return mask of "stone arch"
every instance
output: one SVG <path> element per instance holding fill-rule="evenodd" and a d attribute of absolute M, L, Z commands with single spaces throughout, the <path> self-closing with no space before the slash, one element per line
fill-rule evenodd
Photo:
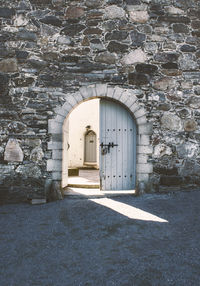
<path fill-rule="evenodd" d="M 65 95 L 65 102 L 62 106 L 55 109 L 55 118 L 48 120 L 48 132 L 51 136 L 51 140 L 48 144 L 48 149 L 52 151 L 52 158 L 47 160 L 47 171 L 52 173 L 51 174 L 52 181 L 57 181 L 61 182 L 62 178 L 62 157 L 63 145 L 62 141 L 63 135 L 63 127 L 65 119 L 74 108 L 79 104 L 84 101 L 96 98 L 105 98 L 119 102 L 126 107 L 135 119 L 137 127 L 137 151 L 136 174 L 136 185 L 139 191 L 143 191 L 145 184 L 147 184 L 149 180 L 149 175 L 153 172 L 153 168 L 152 164 L 148 162 L 149 156 L 152 156 L 153 149 L 150 143 L 150 136 L 152 133 L 152 124 L 147 122 L 146 111 L 139 103 L 135 94 L 132 89 L 127 89 L 116 86 L 110 86 L 106 84 L 95 84 L 97 85 L 82 86 L 78 92 Z"/>

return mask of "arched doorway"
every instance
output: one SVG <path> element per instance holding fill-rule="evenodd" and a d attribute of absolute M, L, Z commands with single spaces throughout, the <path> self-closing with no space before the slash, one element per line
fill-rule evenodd
<path fill-rule="evenodd" d="M 148 158 L 152 156 L 153 149 L 150 143 L 150 136 L 152 133 L 152 123 L 147 122 L 146 111 L 143 106 L 139 103 L 135 91 L 130 89 L 125 89 L 118 87 L 109 86 L 106 84 L 99 84 L 95 85 L 81 87 L 79 91 L 73 94 L 69 94 L 65 95 L 65 104 L 55 109 L 56 117 L 48 121 L 48 126 L 49 134 L 52 139 L 48 144 L 48 149 L 52 151 L 52 158 L 47 161 L 47 171 L 51 173 L 52 179 L 54 181 L 64 182 L 67 186 L 66 163 L 63 164 L 63 154 L 68 145 L 64 138 L 63 133 L 67 134 L 66 116 L 78 105 L 82 102 L 85 101 L 96 98 L 111 100 L 113 102 L 117 102 L 127 109 L 128 111 L 134 119 L 137 127 L 136 150 L 136 159 L 135 166 L 136 164 L 135 177 L 135 186 L 138 190 L 138 186 L 145 186 L 142 183 L 148 184 L 149 176 L 152 173 L 153 169 L 152 163 L 148 162 Z M 63 177 L 65 173 L 65 178 Z"/>
<path fill-rule="evenodd" d="M 97 160 L 97 138 L 96 133 L 92 130 L 88 130 L 85 135 L 84 154 L 84 164 L 87 165 L 91 165 L 96 164 Z"/>

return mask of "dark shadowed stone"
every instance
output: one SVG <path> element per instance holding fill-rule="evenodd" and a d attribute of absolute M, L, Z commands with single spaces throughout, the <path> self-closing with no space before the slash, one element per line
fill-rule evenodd
<path fill-rule="evenodd" d="M 149 25 L 144 24 L 137 27 L 137 28 L 139 32 L 147 34 L 151 34 L 152 32 L 152 27 Z"/>
<path fill-rule="evenodd" d="M 26 131 L 27 126 L 23 123 L 18 121 L 14 121 L 8 124 L 8 130 L 12 133 L 20 133 Z"/>
<path fill-rule="evenodd" d="M 177 23 L 190 23 L 190 18 L 182 16 L 169 16 L 165 15 L 167 16 L 159 16 L 158 18 L 158 22 L 162 22 Z"/>
<path fill-rule="evenodd" d="M 155 165 L 153 169 L 156 173 L 168 176 L 174 176 L 178 175 L 178 171 L 177 167 L 169 168 L 163 166 L 159 164 Z"/>
<path fill-rule="evenodd" d="M 169 62 L 173 62 L 177 60 L 179 56 L 179 54 L 177 53 L 157 53 L 156 55 L 155 53 L 154 59 L 159 62 L 165 62 L 165 63 Z"/>
<path fill-rule="evenodd" d="M 86 28 L 84 25 L 78 24 L 70 24 L 68 25 L 61 30 L 61 34 L 64 34 L 70 36 L 74 36 L 79 33 Z"/>
<path fill-rule="evenodd" d="M 196 130 L 197 128 L 197 124 L 195 120 L 193 119 L 189 119 L 185 121 L 184 126 L 184 130 L 188 132 L 191 132 Z"/>
<path fill-rule="evenodd" d="M 196 95 L 200 95 L 200 86 L 196 87 L 195 87 L 194 91 Z"/>
<path fill-rule="evenodd" d="M 52 4 L 52 0 L 30 0 L 30 3 L 33 4 L 43 5 L 44 4 Z"/>
<path fill-rule="evenodd" d="M 176 63 L 172 63 L 170 62 L 168 63 L 160 65 L 163 67 L 161 68 L 168 69 L 178 69 L 178 65 Z"/>
<path fill-rule="evenodd" d="M 193 52 L 197 49 L 196 48 L 195 46 L 187 45 L 182 45 L 180 49 L 182 52 Z"/>
<path fill-rule="evenodd" d="M 29 52 L 25 51 L 17 50 L 15 51 L 16 55 L 16 58 L 19 59 L 27 59 L 27 58 L 29 54 Z"/>
<path fill-rule="evenodd" d="M 150 5 L 150 9 L 151 13 L 150 15 L 151 19 L 153 16 L 153 18 L 159 16 L 164 15 L 164 13 L 163 6 L 160 4 L 154 4 L 154 3 Z"/>
<path fill-rule="evenodd" d="M 184 119 L 185 118 L 187 118 L 190 114 L 188 110 L 189 109 L 184 108 L 182 109 L 178 112 L 178 113 L 180 117 Z"/>
<path fill-rule="evenodd" d="M 61 59 L 61 63 L 62 62 L 77 63 L 80 59 L 80 57 L 76 56 L 65 55 L 65 57 L 64 55 Z"/>
<path fill-rule="evenodd" d="M 21 40 L 36 41 L 37 39 L 37 37 L 35 33 L 24 29 L 24 30 L 19 31 L 16 35 L 17 38 Z"/>
<path fill-rule="evenodd" d="M 160 184 L 166 186 L 174 186 L 181 185 L 183 182 L 182 177 L 178 176 L 161 176 L 160 180 Z"/>
<path fill-rule="evenodd" d="M 93 19 L 95 20 L 91 20 L 87 21 L 87 26 L 90 26 L 88 27 L 93 26 L 95 27 L 98 26 L 99 22 L 99 20 Z"/>
<path fill-rule="evenodd" d="M 115 55 L 111 53 L 106 52 L 104 53 L 98 54 L 95 58 L 94 60 L 98 62 L 110 64 L 115 64 L 116 60 L 116 56 Z"/>
<path fill-rule="evenodd" d="M 125 0 L 125 3 L 128 5 L 140 5 L 141 3 L 141 1 L 139 0 Z"/>
<path fill-rule="evenodd" d="M 154 65 L 149 64 L 145 64 L 141 63 L 142 64 L 137 64 L 135 68 L 138 73 L 152 74 L 156 72 L 158 69 L 158 67 Z"/>
<path fill-rule="evenodd" d="M 108 44 L 107 48 L 109 52 L 114 52 L 118 53 L 119 52 L 123 53 L 127 51 L 128 49 L 128 45 L 122 44 L 118 42 L 112 41 Z"/>
<path fill-rule="evenodd" d="M 10 18 L 15 15 L 15 10 L 13 8 L 1 7 L 0 8 L 0 17 L 6 18 Z"/>
<path fill-rule="evenodd" d="M 171 105 L 167 103 L 162 103 L 158 105 L 157 109 L 160 110 L 165 111 L 169 111 L 171 109 Z"/>
<path fill-rule="evenodd" d="M 149 83 L 149 81 L 148 76 L 141 73 L 129 73 L 128 77 L 129 83 L 129 84 L 136 85 L 145 85 Z"/>
<path fill-rule="evenodd" d="M 192 33 L 193 36 L 200 37 L 200 31 L 198 30 L 194 31 Z"/>
<path fill-rule="evenodd" d="M 190 8 L 195 6 L 196 2 L 199 2 L 195 0 L 183 0 L 185 1 L 181 0 L 176 0 L 176 2 L 175 2 L 177 7 L 182 8 Z"/>
<path fill-rule="evenodd" d="M 107 20 L 109 21 L 105 21 L 102 25 L 103 28 L 107 31 L 112 31 L 117 29 L 117 22 L 113 20 Z"/>
<path fill-rule="evenodd" d="M 145 40 L 146 39 L 146 35 L 142 33 L 140 33 L 136 31 L 132 31 L 131 30 L 130 35 L 132 42 L 132 46 L 141 46 Z"/>
<path fill-rule="evenodd" d="M 75 7 L 71 6 L 73 7 L 68 7 L 65 14 L 66 18 L 73 19 L 79 18 L 85 14 L 83 13 L 85 13 L 83 8 L 79 7 Z"/>
<path fill-rule="evenodd" d="M 191 25 L 193 29 L 200 29 L 200 21 L 198 20 L 194 20 L 196 21 L 192 21 Z"/>
<path fill-rule="evenodd" d="M 107 33 L 105 36 L 105 40 L 125 40 L 128 36 L 128 32 L 124 31 L 117 31 L 117 30 L 110 33 Z"/>
<path fill-rule="evenodd" d="M 86 0 L 85 5 L 90 8 L 96 8 L 102 5 L 102 0 Z"/>
<path fill-rule="evenodd" d="M 35 80 L 34 78 L 29 77 L 27 78 L 18 78 L 14 80 L 16 87 L 27 87 L 31 85 Z"/>
<path fill-rule="evenodd" d="M 8 91 L 9 78 L 8 75 L 5 74 L 0 72 L 0 96 L 4 96 L 7 95 Z"/>
<path fill-rule="evenodd" d="M 178 24 L 174 24 L 173 27 L 173 29 L 175 33 L 189 33 L 189 29 L 186 25 L 177 23 Z"/>
<path fill-rule="evenodd" d="M 47 62 L 42 60 L 33 59 L 29 59 L 28 61 L 30 65 L 31 63 L 31 66 L 37 69 L 41 69 L 47 66 Z"/>
<path fill-rule="evenodd" d="M 102 33 L 102 30 L 98 28 L 89 27 L 91 28 L 87 28 L 84 32 L 85 35 L 89 35 L 98 34 L 98 35 Z"/>
<path fill-rule="evenodd" d="M 165 69 L 161 70 L 162 73 L 167 76 L 178 76 L 182 74 L 182 71 L 178 69 Z"/>
<path fill-rule="evenodd" d="M 4 46 L 5 47 L 1 47 L 0 50 L 0 58 L 3 58 L 10 57 L 14 56 L 14 51 L 10 50 L 9 50 Z"/>
<path fill-rule="evenodd" d="M 58 18 L 56 16 L 50 15 L 48 16 L 43 17 L 45 18 L 40 19 L 40 22 L 44 23 L 49 25 L 49 24 L 51 25 L 60 27 L 62 25 L 62 21 Z"/>

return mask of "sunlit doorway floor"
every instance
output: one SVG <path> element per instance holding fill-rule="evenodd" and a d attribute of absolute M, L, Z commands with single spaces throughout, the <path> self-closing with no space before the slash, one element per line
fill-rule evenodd
<path fill-rule="evenodd" d="M 79 172 L 79 176 L 69 176 L 68 181 L 68 186 L 64 188 L 64 195 L 67 196 L 71 196 L 74 198 L 84 198 L 88 197 L 89 198 L 108 197 L 126 195 L 136 195 L 135 190 L 124 190 L 104 191 L 100 190 L 99 170 L 89 169 L 80 169 Z"/>
<path fill-rule="evenodd" d="M 79 172 L 79 176 L 69 176 L 68 181 L 68 187 L 83 188 L 84 188 L 91 189 L 89 188 L 95 189 L 99 189 L 100 187 L 99 170 L 89 169 L 80 169 Z"/>

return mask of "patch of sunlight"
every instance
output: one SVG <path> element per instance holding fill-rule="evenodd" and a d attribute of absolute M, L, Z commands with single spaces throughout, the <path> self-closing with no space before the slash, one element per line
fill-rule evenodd
<path fill-rule="evenodd" d="M 164 222 L 168 222 L 168 221 L 152 214 L 148 212 L 142 210 L 138 208 L 131 206 L 127 204 L 112 200 L 112 199 L 105 198 L 102 198 L 98 199 L 89 199 L 92 201 L 96 203 L 109 208 L 131 219 L 134 219 L 147 221 Z"/>

